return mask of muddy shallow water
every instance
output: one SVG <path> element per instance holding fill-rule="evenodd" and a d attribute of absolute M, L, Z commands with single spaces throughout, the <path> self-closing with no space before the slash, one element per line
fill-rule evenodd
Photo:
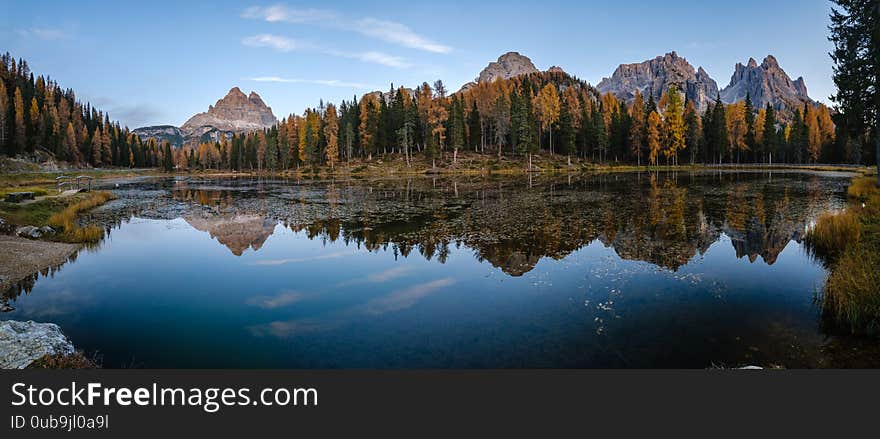
<path fill-rule="evenodd" d="M 108 185 L 120 197 L 80 220 L 107 224 L 106 239 L 48 276 L 38 276 L 6 294 L 16 309 L 0 318 L 57 322 L 79 348 L 102 357 L 104 367 L 707 367 L 719 366 L 844 367 L 878 366 L 877 342 L 826 335 L 815 302 L 827 272 L 803 250 L 802 233 L 821 212 L 843 207 L 849 175 L 825 173 L 684 173 L 400 179 L 331 181 L 179 178 L 125 180 Z"/>

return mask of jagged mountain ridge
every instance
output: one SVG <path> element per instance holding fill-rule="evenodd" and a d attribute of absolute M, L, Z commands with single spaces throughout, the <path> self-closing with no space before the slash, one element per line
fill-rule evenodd
<path fill-rule="evenodd" d="M 748 95 L 756 108 L 761 108 L 769 104 L 777 110 L 802 106 L 805 103 L 815 103 L 808 95 L 803 76 L 793 81 L 779 65 L 775 57 L 769 54 L 759 66 L 754 58 L 750 58 L 746 65 L 737 62 L 729 85 L 720 91 L 722 101 L 728 104 L 744 100 Z"/>
<path fill-rule="evenodd" d="M 184 142 L 184 138 L 183 135 L 178 127 L 171 125 L 157 125 L 138 128 L 132 131 L 132 133 L 138 135 L 143 142 L 150 138 L 154 138 L 160 143 L 167 141 L 173 146 L 178 147 L 183 146 Z"/>
<path fill-rule="evenodd" d="M 610 92 L 619 98 L 631 103 L 637 89 L 646 99 L 651 95 L 656 102 L 670 85 L 674 84 L 685 93 L 687 99 L 693 101 L 698 111 L 704 111 L 710 102 L 714 100 L 718 93 L 718 85 L 701 66 L 697 70 L 684 58 L 674 51 L 640 63 L 622 64 L 615 70 L 611 77 L 602 79 L 596 87 L 601 94 Z"/>
<path fill-rule="evenodd" d="M 270 107 L 266 105 L 258 94 L 252 91 L 249 95 L 245 95 L 238 87 L 233 87 L 224 97 L 208 108 L 207 112 L 195 114 L 180 127 L 183 136 L 188 140 L 202 137 L 207 134 L 217 134 L 229 132 L 238 133 L 254 131 L 270 127 L 276 124 L 277 120 Z"/>

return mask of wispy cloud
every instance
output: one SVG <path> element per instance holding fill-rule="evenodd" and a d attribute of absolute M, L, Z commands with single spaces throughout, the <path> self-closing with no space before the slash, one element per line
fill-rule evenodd
<path fill-rule="evenodd" d="M 312 24 L 352 32 L 400 46 L 435 53 L 445 54 L 452 51 L 451 47 L 433 41 L 417 33 L 407 26 L 401 23 L 368 17 L 357 19 L 346 18 L 334 10 L 291 8 L 280 4 L 266 7 L 255 6 L 246 9 L 241 16 L 248 19 L 257 19 L 272 23 Z"/>
<path fill-rule="evenodd" d="M 375 51 L 359 52 L 347 52 L 335 50 L 328 50 L 324 52 L 330 55 L 352 59 L 356 59 L 365 62 L 378 64 L 398 68 L 408 68 L 412 66 L 403 58 Z"/>
<path fill-rule="evenodd" d="M 442 45 L 429 40 L 417 34 L 405 25 L 399 23 L 371 18 L 365 18 L 357 21 L 354 30 L 363 35 L 375 38 L 380 40 L 410 48 L 436 53 L 446 54 L 453 50 L 448 46 Z"/>
<path fill-rule="evenodd" d="M 253 19 L 258 19 L 270 22 L 307 23 L 328 21 L 338 18 L 338 14 L 334 11 L 330 10 L 309 8 L 299 9 L 289 8 L 282 5 L 275 5 L 266 7 L 254 6 L 248 8 L 241 14 L 242 18 Z"/>
<path fill-rule="evenodd" d="M 261 76 L 257 77 L 245 78 L 246 80 L 258 82 L 279 83 L 292 83 L 303 84 L 322 85 L 332 87 L 363 89 L 371 90 L 377 88 L 376 86 L 361 83 L 336 80 L 307 79 L 291 78 L 286 78 L 275 76 Z"/>
<path fill-rule="evenodd" d="M 265 47 L 273 49 L 284 52 L 305 48 L 302 44 L 298 43 L 294 40 L 280 36 L 268 34 L 261 34 L 253 36 L 247 37 L 242 40 L 242 43 L 247 46 L 254 47 Z"/>
<path fill-rule="evenodd" d="M 296 50 L 303 50 L 316 52 L 338 57 L 360 60 L 364 62 L 373 63 L 398 68 L 407 68 L 412 66 L 403 58 L 375 51 L 357 52 L 350 52 L 324 47 L 312 43 L 292 39 L 282 36 L 270 34 L 259 34 L 253 36 L 247 37 L 242 40 L 242 44 L 250 47 L 267 48 L 282 52 L 288 52 Z"/>
<path fill-rule="evenodd" d="M 51 41 L 64 40 L 70 38 L 70 33 L 62 29 L 45 27 L 30 27 L 32 28 L 21 29 L 17 32 L 22 36 L 28 38 L 35 38 L 46 41 Z"/>

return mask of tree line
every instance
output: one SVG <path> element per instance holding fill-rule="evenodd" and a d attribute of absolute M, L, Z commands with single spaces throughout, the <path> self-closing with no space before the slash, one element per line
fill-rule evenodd
<path fill-rule="evenodd" d="M 92 106 L 78 102 L 72 90 L 62 90 L 55 81 L 32 73 L 23 59 L 17 62 L 8 53 L 0 57 L 0 152 L 9 156 L 43 150 L 52 153 L 56 159 L 82 165 L 103 166 L 280 171 L 307 166 L 335 166 L 341 162 L 393 154 L 403 156 L 409 164 L 415 156 L 434 164 L 438 158 L 456 164 L 460 150 L 499 156 L 526 157 L 540 152 L 599 163 L 628 163 L 640 165 L 695 163 L 860 163 L 871 159 L 843 128 L 849 126 L 823 104 L 805 104 L 800 108 L 754 108 L 750 99 L 732 104 L 723 104 L 719 96 L 701 113 L 675 84 L 668 87 L 657 102 L 636 92 L 630 103 L 609 93 L 601 94 L 585 82 L 562 72 L 543 72 L 469 85 L 459 92 L 450 94 L 441 80 L 412 89 L 392 86 L 388 92 L 374 92 L 335 104 L 322 102 L 298 115 L 290 115 L 271 128 L 177 148 L 151 138 L 143 140 Z"/>
<path fill-rule="evenodd" d="M 24 59 L 17 60 L 7 52 L 0 56 L 0 155 L 14 156 L 22 154 L 32 155 L 40 151 L 50 153 L 58 160 L 81 165 L 132 167 L 161 167 L 164 158 L 171 159 L 170 145 L 161 146 L 153 139 L 143 141 L 126 127 L 121 127 L 118 122 L 111 122 L 108 115 L 86 103 L 79 102 L 72 89 L 63 89 L 52 79 L 41 75 L 36 77 Z"/>

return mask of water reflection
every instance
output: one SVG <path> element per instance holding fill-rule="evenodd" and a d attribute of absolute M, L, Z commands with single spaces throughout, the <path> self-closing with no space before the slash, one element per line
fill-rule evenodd
<path fill-rule="evenodd" d="M 839 356 L 827 357 L 828 343 L 817 327 L 813 294 L 825 274 L 798 246 L 806 226 L 820 213 L 843 205 L 847 176 L 804 173 L 646 173 L 569 176 L 438 178 L 326 181 L 186 178 L 130 181 L 115 189 L 119 198 L 89 215 L 112 230 L 102 247 L 54 279 L 38 280 L 6 295 L 22 302 L 10 318 L 28 318 L 50 309 L 78 344 L 102 350 L 106 358 L 125 364 L 132 355 L 150 367 L 703 367 L 713 364 L 777 363 L 789 366 L 835 365 Z M 148 349 L 157 343 L 165 347 L 161 353 Z M 87 301 L 72 303 L 69 292 Z M 20 291 L 40 290 L 20 299 Z"/>

